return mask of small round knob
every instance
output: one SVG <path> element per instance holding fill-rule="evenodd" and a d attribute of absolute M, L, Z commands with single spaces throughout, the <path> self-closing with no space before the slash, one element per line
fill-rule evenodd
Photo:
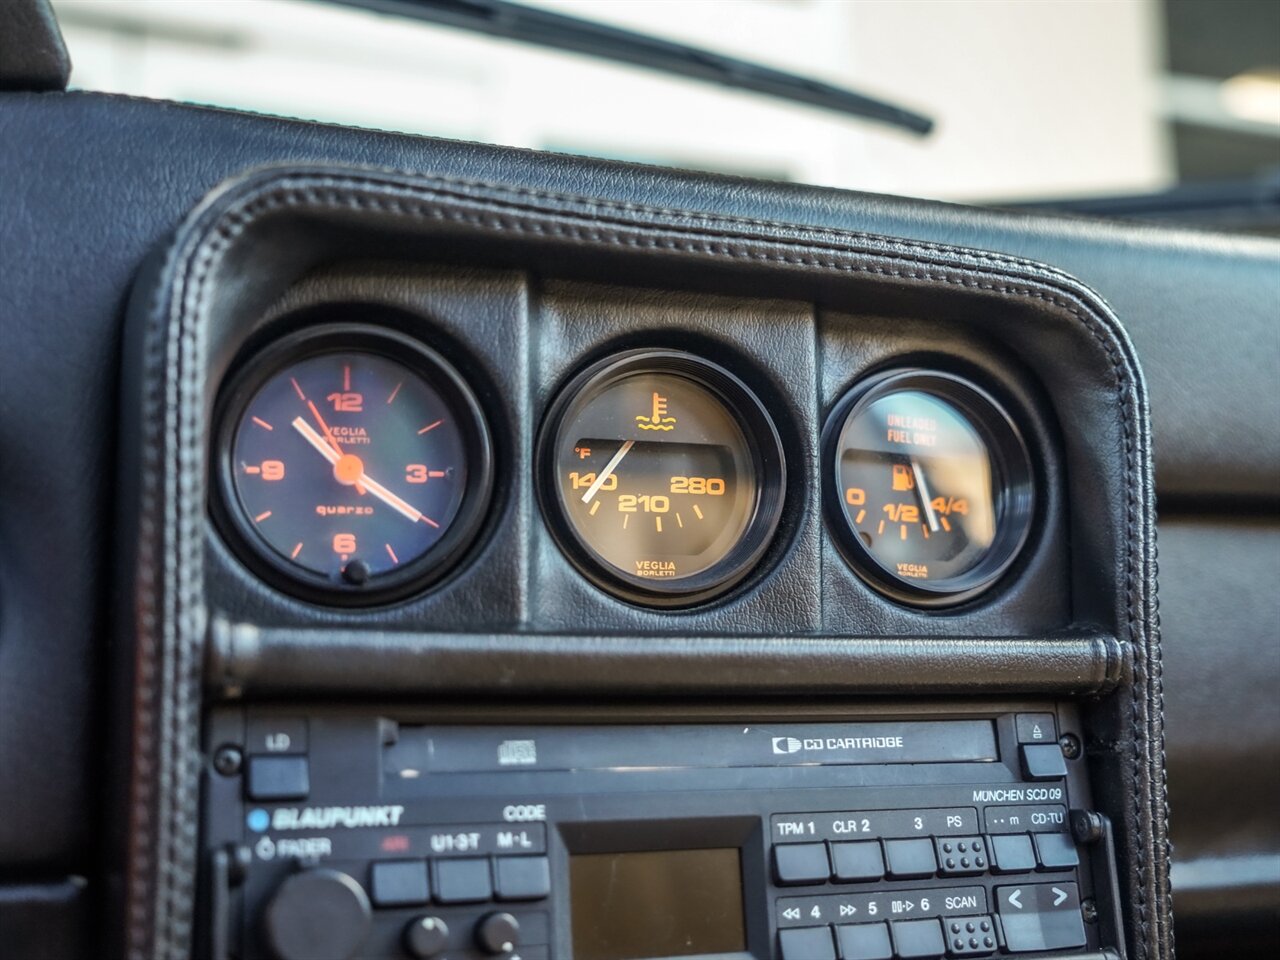
<path fill-rule="evenodd" d="M 360 884 L 347 874 L 327 868 L 312 868 L 293 874 L 281 884 L 266 907 L 264 918 L 268 942 L 278 960 L 314 960 L 318 957 L 347 960 L 355 955 L 364 941 L 370 925 L 371 909 L 369 900 Z"/>
<path fill-rule="evenodd" d="M 418 960 L 429 960 L 444 952 L 448 945 L 448 927 L 442 919 L 424 915 L 413 920 L 405 927 L 404 938 L 406 949 Z"/>
<path fill-rule="evenodd" d="M 475 931 L 475 939 L 480 948 L 489 954 L 498 955 L 514 951 L 519 943 L 519 923 L 510 913 L 496 912 L 487 915 L 480 920 Z"/>

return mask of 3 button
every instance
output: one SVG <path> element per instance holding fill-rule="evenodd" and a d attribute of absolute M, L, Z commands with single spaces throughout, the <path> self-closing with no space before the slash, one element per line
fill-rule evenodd
<path fill-rule="evenodd" d="M 933 841 L 926 838 L 917 839 L 886 840 L 884 844 L 888 875 L 897 879 L 923 878 L 933 876 L 937 869 Z"/>

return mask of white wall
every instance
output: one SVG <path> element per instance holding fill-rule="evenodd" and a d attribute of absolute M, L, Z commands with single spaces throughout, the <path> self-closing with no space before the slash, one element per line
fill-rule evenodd
<path fill-rule="evenodd" d="M 1157 6 L 1141 0 L 542 0 L 541 6 L 667 36 L 877 94 L 936 116 L 938 131 L 927 140 L 809 108 L 602 62 L 304 0 L 55 0 L 74 62 L 72 85 L 443 136 L 761 175 L 872 191 L 957 199 L 1029 197 L 1154 189 L 1169 182 L 1172 170 L 1159 118 Z"/>

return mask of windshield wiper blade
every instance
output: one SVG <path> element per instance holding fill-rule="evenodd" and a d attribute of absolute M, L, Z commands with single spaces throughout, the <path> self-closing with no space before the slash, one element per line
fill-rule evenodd
<path fill-rule="evenodd" d="M 923 136 L 933 129 L 932 118 L 848 89 L 703 49 L 620 28 L 500 0 L 329 0 L 342 4 L 586 55 L 775 97 L 893 126 Z"/>

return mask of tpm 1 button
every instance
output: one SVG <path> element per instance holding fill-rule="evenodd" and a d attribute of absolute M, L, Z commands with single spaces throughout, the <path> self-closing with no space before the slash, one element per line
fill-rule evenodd
<path fill-rule="evenodd" d="M 826 845 L 822 843 L 804 843 L 800 844 L 781 844 L 774 847 L 775 880 L 781 885 L 796 885 L 825 883 L 831 877 Z"/>

